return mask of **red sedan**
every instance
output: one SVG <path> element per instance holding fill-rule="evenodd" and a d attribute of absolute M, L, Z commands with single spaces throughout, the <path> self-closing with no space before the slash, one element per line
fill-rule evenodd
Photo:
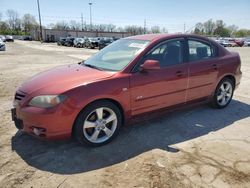
<path fill-rule="evenodd" d="M 241 62 L 238 54 L 229 51 L 212 40 L 201 36 L 176 34 L 174 35 L 159 34 L 135 36 L 121 39 L 111 44 L 84 62 L 77 64 L 61 66 L 37 75 L 20 86 L 16 92 L 12 112 L 12 117 L 17 128 L 39 137 L 50 139 L 67 138 L 73 135 L 82 143 L 98 146 L 109 142 L 116 136 L 120 127 L 128 121 L 141 114 L 149 113 L 153 111 L 204 101 L 209 102 L 216 108 L 224 108 L 230 103 L 235 89 L 239 84 L 241 77 Z"/>

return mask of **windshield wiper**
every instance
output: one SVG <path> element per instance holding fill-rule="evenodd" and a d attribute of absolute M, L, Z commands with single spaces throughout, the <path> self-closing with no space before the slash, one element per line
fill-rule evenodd
<path fill-rule="evenodd" d="M 82 64 L 88 67 L 92 68 L 103 71 L 104 69 L 101 68 L 90 64 Z"/>

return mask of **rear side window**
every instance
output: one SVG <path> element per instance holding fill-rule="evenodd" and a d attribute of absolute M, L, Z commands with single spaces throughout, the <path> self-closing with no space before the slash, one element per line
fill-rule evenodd
<path fill-rule="evenodd" d="M 188 40 L 189 52 L 189 61 L 196 61 L 208 59 L 213 57 L 214 56 L 213 49 L 209 44 L 203 42 L 192 40 Z"/>

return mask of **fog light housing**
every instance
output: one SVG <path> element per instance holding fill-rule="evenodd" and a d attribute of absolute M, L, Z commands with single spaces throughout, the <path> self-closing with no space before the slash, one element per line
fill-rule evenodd
<path fill-rule="evenodd" d="M 45 128 L 35 127 L 31 127 L 32 131 L 36 136 L 45 137 L 46 128 L 45 130 Z"/>

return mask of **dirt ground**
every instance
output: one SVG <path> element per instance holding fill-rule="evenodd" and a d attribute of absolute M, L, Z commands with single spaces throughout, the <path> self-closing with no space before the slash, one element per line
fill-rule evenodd
<path fill-rule="evenodd" d="M 7 43 L 7 52 L 0 52 L 0 187 L 63 187 L 67 188 L 74 187 L 148 187 L 152 188 L 173 187 L 250 187 L 250 48 L 231 48 L 230 50 L 238 51 L 242 59 L 242 67 L 243 75 L 242 82 L 231 103 L 227 108 L 220 110 L 211 109 L 209 106 L 205 105 L 168 114 L 161 118 L 154 119 L 124 127 L 117 138 L 111 143 L 105 146 L 97 148 L 82 147 L 76 141 L 72 140 L 54 142 L 42 141 L 21 132 L 18 132 L 10 118 L 10 110 L 15 90 L 23 81 L 40 72 L 58 65 L 76 63 L 97 51 L 64 47 L 59 47 L 54 44 L 41 44 L 37 42 L 16 41 L 12 43 Z"/>

